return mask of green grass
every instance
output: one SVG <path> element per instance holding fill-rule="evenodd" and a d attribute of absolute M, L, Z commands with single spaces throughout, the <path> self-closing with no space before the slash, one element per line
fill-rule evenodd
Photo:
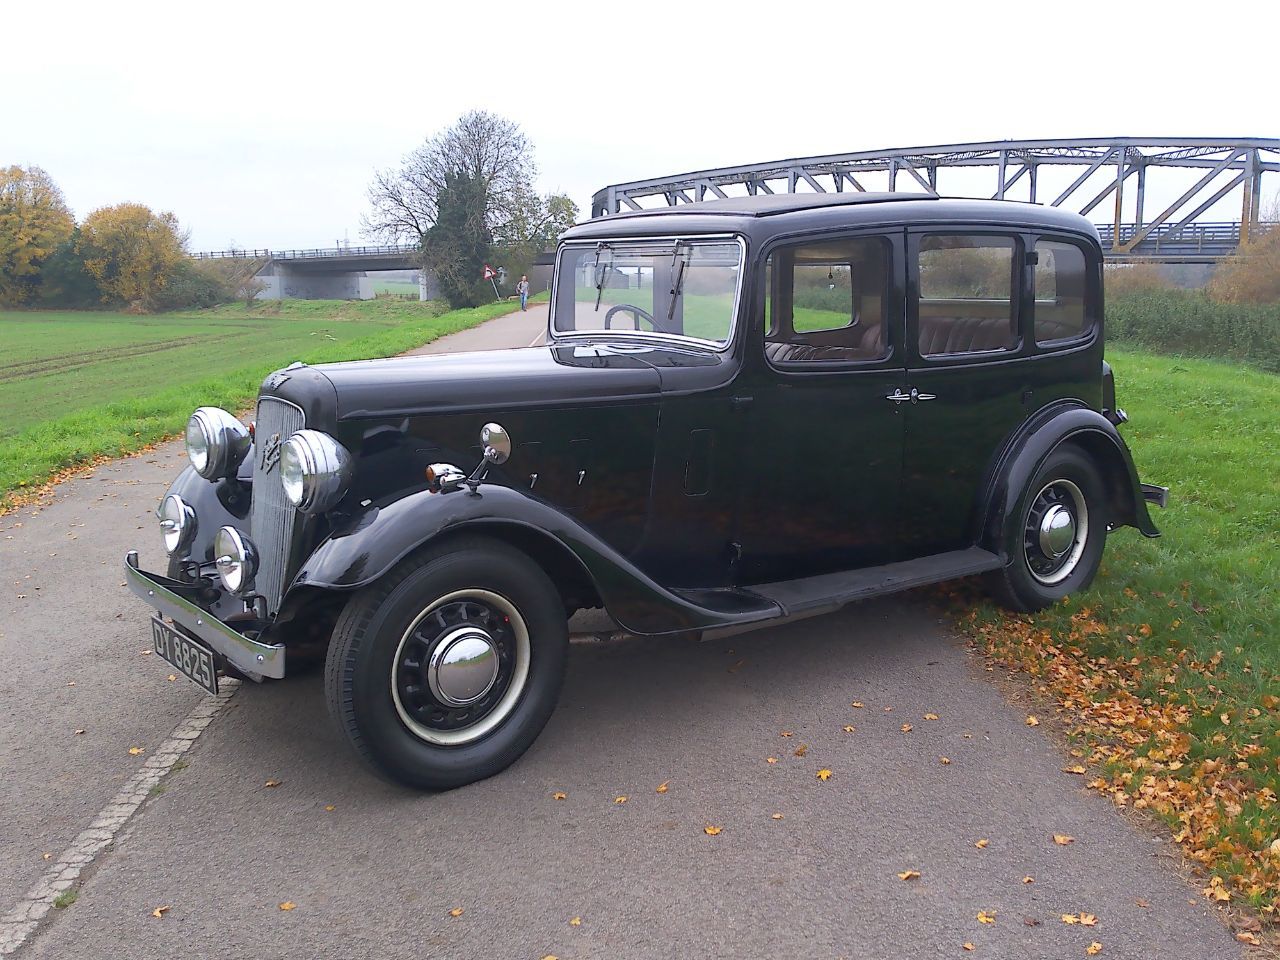
<path fill-rule="evenodd" d="M 74 889 L 69 889 L 59 894 L 53 901 L 53 906 L 58 909 L 64 909 L 70 906 L 76 902 L 78 898 L 78 891 Z"/>
<path fill-rule="evenodd" d="M 381 357 L 395 354 L 511 311 L 510 302 L 445 313 L 439 304 L 392 300 L 359 301 L 285 301 L 143 317 L 104 313 L 0 312 L 0 506 L 61 470 L 103 456 L 123 455 L 178 432 L 194 407 L 211 404 L 237 410 L 251 403 L 265 374 L 294 360 L 313 362 Z"/>
<path fill-rule="evenodd" d="M 373 279 L 372 284 L 374 294 L 393 294 L 403 296 L 419 296 L 419 284 L 409 280 L 387 280 Z"/>

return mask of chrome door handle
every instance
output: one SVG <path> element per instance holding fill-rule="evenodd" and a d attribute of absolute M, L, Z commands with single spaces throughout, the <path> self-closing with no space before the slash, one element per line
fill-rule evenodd
<path fill-rule="evenodd" d="M 919 401 L 927 401 L 936 399 L 936 395 L 924 393 L 920 393 L 917 389 L 913 387 L 910 393 L 910 399 L 913 404 Z"/>
<path fill-rule="evenodd" d="M 895 390 L 892 394 L 886 395 L 885 399 L 898 403 L 912 399 L 911 395 L 902 393 L 900 388 L 895 388 Z"/>

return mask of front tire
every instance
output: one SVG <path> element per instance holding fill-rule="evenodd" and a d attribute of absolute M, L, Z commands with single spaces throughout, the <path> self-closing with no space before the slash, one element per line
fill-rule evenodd
<path fill-rule="evenodd" d="M 1004 547 L 1008 561 L 1005 567 L 990 575 L 989 584 L 996 599 L 1003 605 L 1018 612 L 1032 612 L 1046 608 L 1064 596 L 1088 588 L 1098 570 L 1105 544 L 1108 523 L 1104 482 L 1092 459 L 1075 447 L 1067 446 L 1055 449 L 1033 475 L 1006 524 Z"/>
<path fill-rule="evenodd" d="M 379 774 L 413 788 L 438 790 L 456 787 L 499 773 L 526 751 L 548 720 L 558 698 L 567 659 L 567 619 L 555 585 L 528 556 L 501 542 L 480 538 L 451 541 L 406 559 L 379 581 L 353 595 L 337 622 L 326 662 L 326 692 L 331 715 L 359 755 Z"/>

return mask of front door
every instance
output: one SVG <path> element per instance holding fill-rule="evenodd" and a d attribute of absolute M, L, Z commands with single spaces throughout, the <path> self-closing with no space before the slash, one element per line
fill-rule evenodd
<path fill-rule="evenodd" d="M 746 365 L 735 400 L 747 425 L 737 466 L 744 478 L 736 526 L 737 582 L 743 584 L 779 581 L 896 560 L 896 538 L 906 410 L 887 398 L 903 388 L 901 234 L 809 238 L 771 248 L 756 300 L 760 305 L 750 329 Z"/>

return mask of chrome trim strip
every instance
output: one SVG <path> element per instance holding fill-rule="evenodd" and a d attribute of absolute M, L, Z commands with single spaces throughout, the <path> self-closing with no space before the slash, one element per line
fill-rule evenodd
<path fill-rule="evenodd" d="M 285 677 L 285 647 L 279 644 L 273 645 L 263 644 L 242 635 L 183 597 L 162 586 L 139 568 L 137 551 L 130 551 L 126 554 L 124 567 L 127 585 L 131 592 L 198 638 L 229 661 L 235 667 L 246 674 L 278 679 Z"/>

